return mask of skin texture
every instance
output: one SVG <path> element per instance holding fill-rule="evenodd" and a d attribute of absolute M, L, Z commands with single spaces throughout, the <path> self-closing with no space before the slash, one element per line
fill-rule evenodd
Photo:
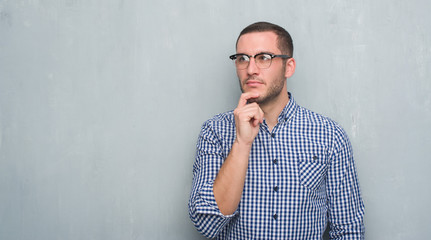
<path fill-rule="evenodd" d="M 260 124 L 265 120 L 270 130 L 277 124 L 277 120 L 279 115 L 289 100 L 286 83 L 286 78 L 291 77 L 295 70 L 295 60 L 291 58 L 285 61 L 280 58 L 274 58 L 270 67 L 266 69 L 259 69 L 255 64 L 254 58 L 251 58 L 248 68 L 237 71 L 240 87 L 243 93 L 240 97 L 237 107 L 234 111 L 235 122 L 236 126 L 236 138 L 232 146 L 231 151 L 225 160 L 215 180 L 213 190 L 217 204 L 221 212 L 225 215 L 229 215 L 235 212 L 239 204 L 243 190 L 248 164 L 249 155 L 253 142 L 259 131 Z M 237 53 L 242 53 L 250 55 L 254 55 L 262 52 L 276 54 L 282 54 L 280 50 L 277 46 L 277 35 L 272 32 L 255 32 L 242 35 L 238 40 L 237 49 Z"/>

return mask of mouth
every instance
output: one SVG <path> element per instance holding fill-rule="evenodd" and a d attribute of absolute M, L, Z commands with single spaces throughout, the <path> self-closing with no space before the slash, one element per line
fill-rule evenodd
<path fill-rule="evenodd" d="M 252 79 L 247 80 L 245 81 L 245 85 L 249 86 L 250 87 L 257 87 L 263 85 L 263 81 Z"/>

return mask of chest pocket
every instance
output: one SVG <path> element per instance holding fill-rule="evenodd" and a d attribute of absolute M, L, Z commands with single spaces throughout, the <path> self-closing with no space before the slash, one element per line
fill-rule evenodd
<path fill-rule="evenodd" d="M 313 191 L 315 191 L 319 189 L 326 178 L 328 161 L 326 155 L 322 153 L 318 154 L 305 153 L 300 155 L 298 161 L 298 166 L 300 181 L 303 186 Z"/>

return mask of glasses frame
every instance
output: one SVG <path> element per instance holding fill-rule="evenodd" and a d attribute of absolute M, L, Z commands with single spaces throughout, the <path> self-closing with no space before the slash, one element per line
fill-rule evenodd
<path fill-rule="evenodd" d="M 272 59 L 278 57 L 282 58 L 283 59 L 287 59 L 291 58 L 289 55 L 275 54 L 268 53 L 264 52 L 253 55 L 249 55 L 240 53 L 234 54 L 228 57 L 232 60 L 235 61 L 235 65 L 237 69 L 246 69 L 249 66 L 251 57 L 256 59 L 257 56 L 265 55 L 269 55 L 271 57 L 269 66 L 267 67 L 262 68 L 260 67 L 256 64 L 256 66 L 260 69 L 266 69 L 270 67 L 272 63 Z M 248 63 L 245 67 L 241 68 L 239 68 L 237 64 L 236 65 L 236 61 L 239 56 L 246 56 L 249 58 Z"/>

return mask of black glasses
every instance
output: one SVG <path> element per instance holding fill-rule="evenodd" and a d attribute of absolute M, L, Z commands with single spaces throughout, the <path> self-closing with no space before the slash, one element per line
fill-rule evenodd
<path fill-rule="evenodd" d="M 276 55 L 268 53 L 260 53 L 253 56 L 252 56 L 245 54 L 236 54 L 229 56 L 230 59 L 235 61 L 235 65 L 237 69 L 244 69 L 248 67 L 251 58 L 255 58 L 255 62 L 257 67 L 261 69 L 269 68 L 271 65 L 273 57 L 274 58 L 279 57 L 283 59 L 287 59 L 292 57 L 285 55 Z"/>

